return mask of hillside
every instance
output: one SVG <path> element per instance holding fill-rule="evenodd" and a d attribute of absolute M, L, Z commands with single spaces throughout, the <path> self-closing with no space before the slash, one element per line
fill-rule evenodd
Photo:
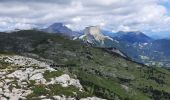
<path fill-rule="evenodd" d="M 0 84 L 0 100 L 31 100 L 52 99 L 59 100 L 70 99 L 74 100 L 73 99 L 77 98 L 81 100 L 86 100 L 89 98 L 93 100 L 97 99 L 102 100 L 102 99 L 95 97 L 87 97 L 91 95 L 90 94 L 84 91 L 84 90 L 78 79 L 75 79 L 76 77 L 65 74 L 61 71 L 56 70 L 50 67 L 48 63 L 36 60 L 36 59 L 26 57 L 13 54 L 0 54 L 0 73 L 1 77 Z"/>
<path fill-rule="evenodd" d="M 1 53 L 5 54 L 9 54 L 14 53 L 20 55 L 30 57 L 39 60 L 45 59 L 45 62 L 48 62 L 50 66 L 54 69 L 61 71 L 66 74 L 72 76 L 76 75 L 80 82 L 85 92 L 90 96 L 95 96 L 106 99 L 111 100 L 152 100 L 150 99 L 159 100 L 161 99 L 166 100 L 170 99 L 170 81 L 169 77 L 170 73 L 168 70 L 162 68 L 145 66 L 134 62 L 128 59 L 126 59 L 116 54 L 107 52 L 104 50 L 99 48 L 95 48 L 81 44 L 80 41 L 73 41 L 58 35 L 45 33 L 43 32 L 28 30 L 30 31 L 21 31 L 8 34 L 6 33 L 0 33 L 0 49 Z"/>
<path fill-rule="evenodd" d="M 125 42 L 133 44 L 134 43 L 147 43 L 152 41 L 152 38 L 149 37 L 143 33 L 139 31 L 135 31 L 129 32 L 120 31 L 116 33 L 115 34 L 114 36 L 110 36 L 114 39 L 116 39 L 116 40 Z M 113 34 L 115 33 L 111 33 Z"/>
<path fill-rule="evenodd" d="M 133 60 L 147 65 L 154 66 L 159 66 L 169 68 L 170 64 L 170 54 L 169 56 L 170 49 L 169 51 L 170 44 L 170 40 L 165 38 L 166 39 L 159 39 L 155 40 L 141 32 L 137 31 L 132 31 L 126 32 L 120 31 L 116 33 L 114 33 L 107 31 L 103 31 L 103 32 L 106 36 L 110 36 L 113 40 L 117 40 L 119 43 L 117 47 L 118 47 L 118 49 L 125 53 L 128 57 L 132 58 Z"/>

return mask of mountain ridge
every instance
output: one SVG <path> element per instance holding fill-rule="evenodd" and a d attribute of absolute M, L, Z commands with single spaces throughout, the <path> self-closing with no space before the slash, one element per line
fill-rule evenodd
<path fill-rule="evenodd" d="M 82 44 L 80 41 L 72 40 L 66 38 L 62 36 L 55 34 L 51 34 L 43 32 L 32 30 L 26 31 L 21 31 L 8 34 L 4 33 L 0 33 L 0 51 L 3 51 L 7 53 L 12 52 L 22 55 L 29 55 L 34 57 L 35 54 L 44 59 L 48 59 L 54 61 L 54 64 L 60 64 L 67 65 L 66 67 L 57 67 L 57 70 L 62 71 L 70 75 L 76 75 L 86 92 L 99 97 L 110 100 L 116 100 L 114 99 L 125 100 L 129 99 L 132 100 L 148 100 L 155 99 L 153 100 L 161 99 L 165 99 L 170 97 L 169 86 L 169 78 L 170 72 L 163 68 L 153 67 L 149 67 L 141 64 L 135 63 L 131 60 L 127 60 L 122 57 L 117 55 L 113 53 L 106 52 L 99 48 L 95 48 L 87 45 Z M 68 65 L 74 65 L 73 67 Z"/>
<path fill-rule="evenodd" d="M 71 39 L 75 40 L 79 39 L 88 44 L 93 46 L 109 48 L 115 48 L 121 52 L 123 54 L 125 54 L 132 59 L 137 62 L 151 65 L 155 65 L 157 61 L 158 63 L 159 61 L 159 65 L 168 67 L 170 65 L 167 63 L 170 63 L 168 55 L 170 55 L 166 52 L 168 52 L 168 48 L 164 46 L 163 47 L 163 43 L 158 43 L 160 48 L 161 45 L 163 49 L 161 50 L 156 47 L 153 46 L 152 43 L 156 46 L 157 40 L 153 39 L 149 37 L 143 33 L 139 31 L 120 31 L 116 33 L 111 32 L 102 30 L 99 28 L 98 35 L 96 35 L 91 32 L 92 34 L 89 34 L 81 35 L 85 33 L 86 32 L 79 32 L 73 31 L 67 27 L 62 23 L 54 23 L 47 28 L 45 29 L 39 30 L 41 31 L 43 30 L 45 32 L 62 35 Z M 52 27 L 52 30 L 54 30 L 54 33 L 49 31 L 48 32 L 48 28 L 49 28 L 50 31 Z M 155 55 L 157 54 L 153 53 L 157 51 L 159 51 L 157 56 Z M 159 59 L 163 59 L 162 61 Z M 164 54 L 161 53 L 163 52 Z M 35 30 L 37 30 L 36 28 Z M 18 29 L 17 31 L 19 31 Z M 150 51 L 150 55 L 149 53 Z M 145 59 L 146 58 L 148 59 Z"/>

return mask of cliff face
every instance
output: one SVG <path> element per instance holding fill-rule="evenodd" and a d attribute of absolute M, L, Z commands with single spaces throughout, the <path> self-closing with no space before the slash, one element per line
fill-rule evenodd
<path fill-rule="evenodd" d="M 84 31 L 85 34 L 87 35 L 91 35 L 95 36 L 101 34 L 100 28 L 97 26 L 93 26 L 89 27 L 86 27 Z"/>
<path fill-rule="evenodd" d="M 84 30 L 84 34 L 87 35 L 87 38 L 91 38 L 92 37 L 97 41 L 104 41 L 107 37 L 102 34 L 100 28 L 97 26 L 90 26 L 92 27 L 88 27 Z"/>
<path fill-rule="evenodd" d="M 80 36 L 80 40 L 81 38 L 82 40 L 92 44 L 96 46 L 103 47 L 107 47 L 109 42 L 109 46 L 110 44 L 110 43 L 114 42 L 113 41 L 110 37 L 106 36 L 103 35 L 100 29 L 100 27 L 96 26 L 89 26 L 91 27 L 86 27 L 84 30 L 84 35 Z"/>

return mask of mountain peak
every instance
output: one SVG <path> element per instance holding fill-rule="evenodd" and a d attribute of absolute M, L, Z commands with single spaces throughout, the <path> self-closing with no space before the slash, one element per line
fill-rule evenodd
<path fill-rule="evenodd" d="M 152 39 L 143 33 L 139 31 L 130 31 L 128 32 L 120 31 L 118 32 L 117 32 L 115 36 L 113 37 L 115 37 L 119 40 L 120 40 L 132 43 L 143 43 L 150 42 Z"/>
<path fill-rule="evenodd" d="M 102 34 L 100 28 L 101 27 L 95 26 L 88 26 L 90 27 L 86 27 L 84 31 L 85 34 L 87 35 L 91 35 L 96 36 L 100 34 L 101 35 Z"/>
<path fill-rule="evenodd" d="M 51 25 L 47 28 L 43 30 L 50 33 L 62 34 L 60 35 L 62 35 L 72 38 L 78 35 L 79 35 L 79 33 L 74 31 L 73 31 L 67 27 L 62 23 L 55 23 Z"/>
<path fill-rule="evenodd" d="M 48 27 L 55 28 L 66 27 L 63 23 L 62 23 L 55 23 L 51 25 Z"/>
<path fill-rule="evenodd" d="M 86 42 L 94 45 L 100 47 L 112 47 L 113 45 L 113 39 L 108 36 L 105 36 L 103 35 L 99 26 L 88 26 L 90 27 L 86 27 L 84 30 L 84 35 L 83 35 L 78 38 Z"/>

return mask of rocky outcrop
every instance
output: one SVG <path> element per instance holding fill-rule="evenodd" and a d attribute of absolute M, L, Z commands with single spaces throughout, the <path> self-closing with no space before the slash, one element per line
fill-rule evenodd
<path fill-rule="evenodd" d="M 52 81 L 47 84 L 53 84 L 58 83 L 62 85 L 63 87 L 74 86 L 80 89 L 81 92 L 83 88 L 80 83 L 79 80 L 71 78 L 70 77 L 69 75 L 65 74 L 62 75 L 58 77 L 53 78 L 50 80 Z"/>
<path fill-rule="evenodd" d="M 96 97 L 89 97 L 80 99 L 81 100 L 105 100 L 107 99 L 103 99 Z"/>
<path fill-rule="evenodd" d="M 90 27 L 86 27 L 85 31 L 84 29 L 84 34 L 88 37 L 86 38 L 90 38 L 90 36 L 93 36 L 95 40 L 100 41 L 104 41 L 102 40 L 108 39 L 113 40 L 107 36 L 104 36 L 101 32 L 100 28 L 97 26 L 92 26 Z"/>
<path fill-rule="evenodd" d="M 48 81 L 45 77 L 44 74 L 46 71 L 51 72 L 56 72 L 58 71 L 52 68 L 51 68 L 49 64 L 35 59 L 22 56 L 14 55 L 0 55 L 0 70 L 0 78 L 1 76 L 0 85 L 0 100 L 10 100 L 29 99 L 26 97 L 34 92 L 32 89 L 34 87 L 40 85 L 46 86 L 50 85 L 54 85 L 57 84 L 62 86 L 62 87 L 67 89 L 67 87 L 72 86 L 76 88 L 81 92 L 84 92 L 83 87 L 80 83 L 79 80 L 71 77 L 67 74 L 64 74 L 59 76 L 55 76 L 49 79 Z M 73 97 L 61 96 L 54 95 L 54 96 L 50 98 L 54 98 L 54 100 L 77 100 Z M 40 98 L 38 99 L 51 100 L 47 96 L 43 95 L 37 98 Z M 85 100 L 101 100 L 99 99 L 82 99 Z"/>
<path fill-rule="evenodd" d="M 108 36 L 104 36 L 101 31 L 99 27 L 97 26 L 89 26 L 91 27 L 86 27 L 84 30 L 84 35 L 80 36 L 79 39 L 83 40 L 83 41 L 91 44 L 98 47 L 109 47 L 113 46 L 113 44 L 114 40 Z"/>

